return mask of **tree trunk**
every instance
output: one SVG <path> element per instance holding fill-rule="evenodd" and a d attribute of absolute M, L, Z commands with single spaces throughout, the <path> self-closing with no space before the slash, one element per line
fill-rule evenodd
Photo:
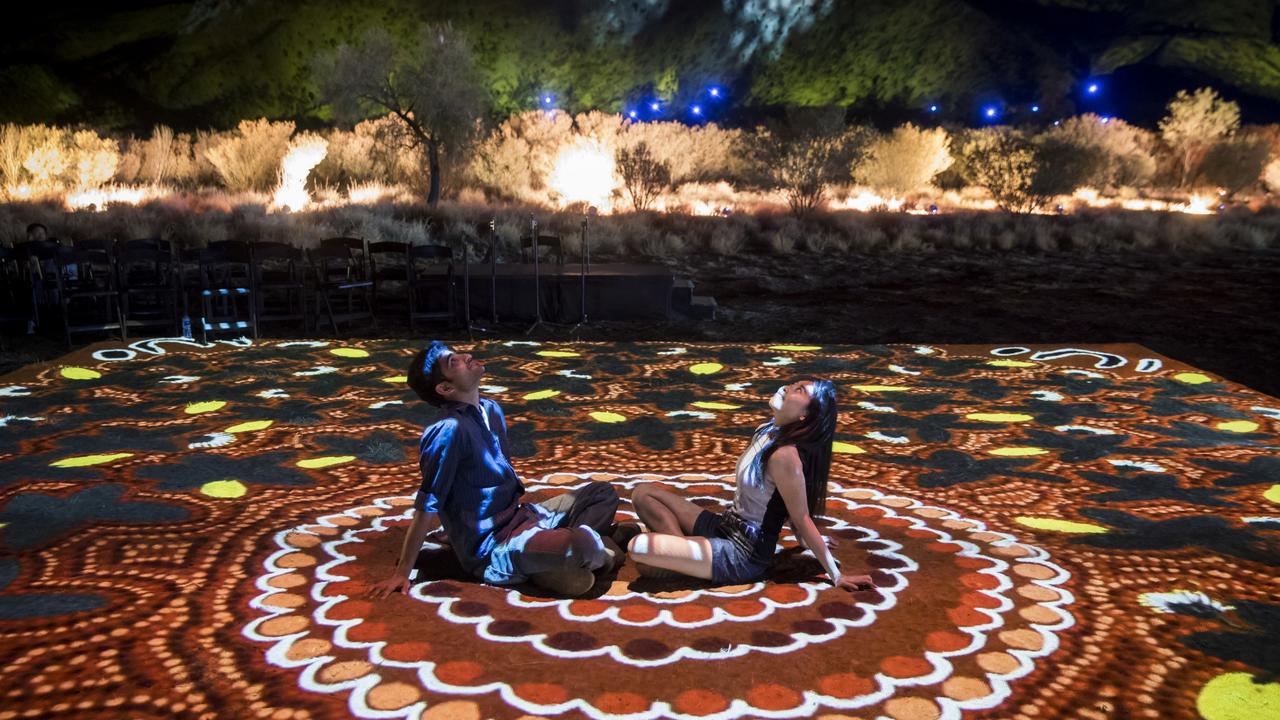
<path fill-rule="evenodd" d="M 439 146 L 438 142 L 431 139 L 428 143 L 429 189 L 427 201 L 430 207 L 435 208 L 438 203 L 441 183 L 440 178 L 440 169 Z"/>

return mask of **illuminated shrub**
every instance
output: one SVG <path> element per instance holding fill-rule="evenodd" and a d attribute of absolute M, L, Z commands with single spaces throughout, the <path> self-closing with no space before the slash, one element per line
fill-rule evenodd
<path fill-rule="evenodd" d="M 1240 110 L 1237 103 L 1224 100 L 1211 88 L 1206 87 L 1189 94 L 1186 90 L 1179 91 L 1167 107 L 1167 115 L 1159 123 L 1160 137 L 1173 153 L 1176 167 L 1179 171 L 1179 184 L 1184 185 L 1193 178 L 1206 153 L 1221 140 L 1234 134 L 1239 127 Z"/>
<path fill-rule="evenodd" d="M 0 129 L 0 173 L 5 195 L 11 198 L 33 198 L 97 188 L 111 181 L 115 174 L 120 158 L 119 146 L 115 140 L 104 138 L 89 130 L 73 130 L 42 125 L 22 126 L 9 124 Z"/>
<path fill-rule="evenodd" d="M 1079 184 L 1099 188 L 1113 188 L 1122 186 L 1145 187 L 1150 185 L 1156 170 L 1155 152 L 1157 147 L 1155 136 L 1150 132 L 1129 124 L 1120 119 L 1100 116 L 1091 113 L 1063 120 L 1059 126 L 1050 127 L 1039 137 L 1039 141 L 1087 156 L 1088 172 L 1079 178 Z"/>
<path fill-rule="evenodd" d="M 1246 136 L 1230 138 L 1218 143 L 1208 150 L 1200 166 L 1200 173 L 1204 180 L 1210 184 L 1224 189 L 1230 196 L 1251 188 L 1257 184 L 1267 163 L 1270 149 L 1266 139 Z"/>
<path fill-rule="evenodd" d="M 921 129 L 909 123 L 896 129 L 890 135 L 871 140 L 865 156 L 854 168 L 853 175 L 855 182 L 900 196 L 929 186 L 937 175 L 951 166 L 950 139 L 943 128 Z"/>
<path fill-rule="evenodd" d="M 274 187 L 283 159 L 288 150 L 295 125 L 291 122 L 272 122 L 265 119 L 241 121 L 235 131 L 203 135 L 198 143 L 202 156 L 212 167 L 221 185 L 232 192 L 254 191 L 267 193 Z"/>
<path fill-rule="evenodd" d="M 191 136 L 186 134 L 177 134 L 168 126 L 156 125 L 148 138 L 131 138 L 126 141 L 116 173 L 116 180 L 129 184 L 146 184 L 176 186 L 189 186 L 197 180 L 197 165 L 193 153 L 193 144 Z"/>
<path fill-rule="evenodd" d="M 1040 205 L 1043 199 L 1035 194 L 1035 183 L 1038 166 L 1035 147 L 1022 133 L 1006 127 L 996 127 L 969 133 L 959 153 L 963 158 L 968 181 L 988 190 L 1001 208 L 1013 212 L 1030 212 Z"/>

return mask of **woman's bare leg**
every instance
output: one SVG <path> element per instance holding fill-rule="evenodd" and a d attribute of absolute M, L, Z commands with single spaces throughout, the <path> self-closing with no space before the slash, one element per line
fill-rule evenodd
<path fill-rule="evenodd" d="M 629 545 L 629 554 L 637 564 L 637 568 L 642 575 L 649 574 L 646 568 L 656 568 L 710 581 L 712 573 L 711 545 L 707 539 L 702 537 L 685 537 L 673 535 L 652 533 L 644 533 L 633 538 Z"/>
<path fill-rule="evenodd" d="M 692 534 L 694 523 L 703 510 L 700 506 L 656 483 L 642 483 L 635 488 L 632 495 L 632 503 L 639 518 L 651 532 L 678 536 Z"/>

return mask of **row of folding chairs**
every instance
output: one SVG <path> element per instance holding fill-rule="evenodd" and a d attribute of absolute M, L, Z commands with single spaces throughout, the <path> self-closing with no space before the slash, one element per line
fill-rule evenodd
<path fill-rule="evenodd" d="M 308 331 L 326 321 L 336 336 L 341 323 L 361 322 L 376 325 L 378 316 L 393 313 L 406 318 L 411 328 L 424 321 L 456 321 L 453 249 L 442 245 L 415 245 L 390 241 L 369 243 L 359 238 L 341 237 L 325 239 L 315 248 L 304 250 L 285 243 L 226 240 L 195 250 L 181 250 L 165 239 L 80 240 L 67 247 L 55 240 L 20 243 L 11 248 L 0 246 L 0 274 L 5 282 L 0 297 L 0 321 L 26 321 L 31 326 L 42 326 L 60 317 L 69 345 L 75 333 L 118 330 L 125 340 L 131 331 L 154 329 L 180 334 L 182 316 L 188 317 L 202 338 L 225 333 L 258 335 L 261 323 L 301 320 Z"/>

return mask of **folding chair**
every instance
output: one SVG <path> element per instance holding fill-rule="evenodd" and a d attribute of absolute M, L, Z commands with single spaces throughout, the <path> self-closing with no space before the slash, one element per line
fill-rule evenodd
<path fill-rule="evenodd" d="M 251 246 L 251 277 L 256 305 L 256 323 L 303 320 L 306 331 L 311 329 L 311 316 L 307 311 L 307 289 L 304 253 L 301 249 L 288 243 L 276 242 L 258 242 Z"/>
<path fill-rule="evenodd" d="M 113 241 L 87 241 L 78 243 L 78 247 L 61 247 L 54 257 L 57 295 L 62 317 L 65 336 L 69 349 L 73 342 L 73 333 L 113 330 L 120 330 L 122 341 L 128 339 L 127 330 L 124 324 L 118 284 L 118 276 Z M 74 316 L 86 306 L 91 309 L 83 320 Z"/>
<path fill-rule="evenodd" d="M 200 295 L 202 308 L 201 327 L 202 338 L 207 341 L 210 333 L 250 331 L 254 339 L 258 338 L 256 303 L 252 287 L 252 257 L 249 243 L 239 240 L 210 242 L 199 254 Z"/>
<path fill-rule="evenodd" d="M 455 318 L 453 251 L 449 246 L 428 244 L 412 246 L 409 251 L 409 265 L 411 273 L 409 284 L 409 322 L 411 331 L 419 320 L 446 320 L 452 323 Z M 443 309 L 422 309 L 430 304 L 431 296 L 441 288 L 444 296 Z M 444 273 L 438 272 L 438 267 L 444 263 Z"/>
<path fill-rule="evenodd" d="M 170 241 L 152 238 L 125 241 L 117 244 L 117 264 L 121 302 L 126 330 L 132 328 L 163 327 L 174 336 L 180 318 L 178 308 L 181 291 L 178 258 Z"/>
<path fill-rule="evenodd" d="M 318 317 L 322 303 L 329 318 L 334 334 L 338 335 L 338 323 L 365 320 L 376 326 L 376 319 L 373 313 L 372 296 L 373 281 L 369 278 L 368 255 L 363 239 L 349 238 L 331 238 L 322 241 L 319 247 L 307 252 L 315 283 L 316 312 Z M 346 313 L 335 313 L 333 307 L 333 295 L 346 295 Z M 357 298 L 362 309 L 357 310 Z"/>

